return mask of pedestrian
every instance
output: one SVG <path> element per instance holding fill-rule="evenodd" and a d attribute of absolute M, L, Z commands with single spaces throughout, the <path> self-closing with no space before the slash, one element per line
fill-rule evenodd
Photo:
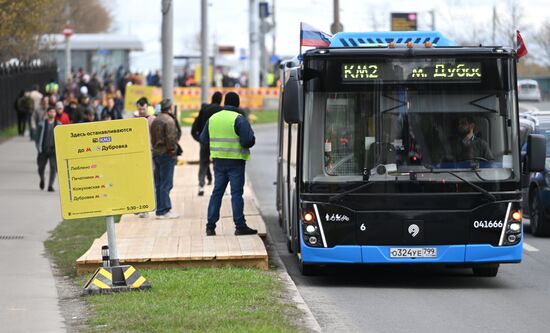
<path fill-rule="evenodd" d="M 151 126 L 156 117 L 155 116 L 150 114 L 149 111 L 149 102 L 146 97 L 141 97 L 141 98 L 137 100 L 136 105 L 137 109 L 134 113 L 135 118 L 136 117 L 141 117 L 146 118 L 148 122 L 149 128 L 151 128 Z"/>
<path fill-rule="evenodd" d="M 46 165 L 49 161 L 50 173 L 48 188 L 48 192 L 54 192 L 53 184 L 56 176 L 57 167 L 55 151 L 54 128 L 62 123 L 56 120 L 56 108 L 50 106 L 47 110 L 47 116 L 39 124 L 37 128 L 37 133 L 35 142 L 38 153 L 37 160 L 38 172 L 40 179 L 39 187 L 42 191 L 45 186 L 44 177 Z"/>
<path fill-rule="evenodd" d="M 84 111 L 84 113 L 83 120 L 80 122 L 85 123 L 92 122 L 96 121 L 96 114 L 92 109 L 88 109 Z"/>
<path fill-rule="evenodd" d="M 196 141 L 200 142 L 200 135 L 204 128 L 206 123 L 212 115 L 222 110 L 221 103 L 223 96 L 221 92 L 215 92 L 212 96 L 211 104 L 204 103 L 201 108 L 198 115 L 195 119 L 191 128 L 191 132 L 192 136 Z M 198 175 L 199 187 L 198 196 L 204 196 L 205 177 L 208 181 L 208 185 L 211 185 L 212 181 L 212 175 L 210 169 L 210 154 L 209 145 L 200 143 L 200 150 L 199 171 Z"/>
<path fill-rule="evenodd" d="M 136 105 L 137 109 L 134 113 L 134 117 L 138 118 L 141 117 L 146 118 L 148 122 L 148 126 L 149 130 L 150 131 L 152 123 L 153 123 L 156 117 L 155 116 L 150 114 L 149 111 L 149 102 L 146 97 L 142 97 L 137 100 Z M 143 212 L 136 214 L 137 215 L 141 218 L 146 218 L 150 215 L 149 214 L 148 212 Z"/>
<path fill-rule="evenodd" d="M 71 123 L 78 123 L 81 118 L 77 113 L 78 105 L 77 101 L 71 100 L 70 100 L 65 108 L 65 111 L 68 115 Z"/>
<path fill-rule="evenodd" d="M 243 195 L 245 179 L 245 165 L 250 156 L 250 149 L 255 143 L 254 133 L 247 119 L 238 112 L 240 101 L 239 96 L 233 92 L 228 92 L 225 97 L 224 109 L 211 116 L 207 122 L 200 136 L 201 143 L 209 146 L 212 159 L 213 157 L 215 183 L 208 207 L 208 213 L 206 229 L 206 235 L 211 236 L 215 235 L 216 222 L 219 221 L 222 198 L 229 182 L 231 186 L 231 199 L 234 223 L 236 228 L 235 235 L 246 235 L 257 234 L 258 231 L 247 226 L 244 214 L 244 204 Z"/>
<path fill-rule="evenodd" d="M 55 115 L 56 120 L 63 124 L 68 124 L 70 123 L 70 119 L 68 114 L 64 111 L 64 107 L 63 102 L 59 101 L 55 104 L 56 117 Z"/>
<path fill-rule="evenodd" d="M 176 122 L 171 114 L 173 108 L 170 99 L 164 99 L 161 103 L 161 111 L 152 124 L 150 129 L 151 135 L 152 152 L 154 165 L 154 174 L 156 194 L 156 219 L 176 219 L 180 216 L 173 212 L 170 197 L 170 192 L 173 186 L 173 182 L 174 170 L 176 165 L 178 152 L 178 132 Z"/>
<path fill-rule="evenodd" d="M 46 113 L 49 105 L 49 97 L 44 95 L 40 101 L 39 106 L 39 107 L 35 109 L 31 116 L 31 127 L 33 134 L 33 140 L 36 140 L 36 131 L 39 123 L 46 117 Z"/>
<path fill-rule="evenodd" d="M 29 96 L 33 101 L 33 109 L 30 113 L 28 120 L 29 127 L 30 131 L 30 141 L 34 140 L 35 133 L 34 132 L 35 126 L 33 126 L 32 121 L 32 114 L 40 108 L 40 105 L 43 95 L 39 90 L 39 86 L 35 83 L 32 87 L 31 91 L 29 92 Z"/>
<path fill-rule="evenodd" d="M 21 90 L 18 95 L 15 101 L 14 106 L 17 115 L 18 127 L 18 132 L 19 136 L 23 136 L 25 132 L 26 127 L 30 114 L 34 110 L 34 106 L 33 101 L 24 90 Z"/>
<path fill-rule="evenodd" d="M 105 108 L 104 107 L 102 111 L 101 118 L 103 120 L 111 120 L 122 119 L 122 115 L 120 110 L 116 107 L 114 97 L 108 97 L 107 100 L 107 104 Z"/>

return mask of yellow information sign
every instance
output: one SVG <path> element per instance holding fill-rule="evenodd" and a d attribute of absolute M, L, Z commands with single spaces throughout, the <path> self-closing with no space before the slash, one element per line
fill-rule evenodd
<path fill-rule="evenodd" d="M 145 118 L 128 119 L 56 126 L 55 131 L 55 143 L 57 160 L 62 213 L 64 219 L 72 219 L 133 213 L 155 210 L 154 186 L 148 124 Z"/>

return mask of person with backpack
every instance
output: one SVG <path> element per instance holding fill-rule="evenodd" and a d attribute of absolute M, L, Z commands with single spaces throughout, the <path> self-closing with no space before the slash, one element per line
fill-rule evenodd
<path fill-rule="evenodd" d="M 32 98 L 23 90 L 21 90 L 15 102 L 14 108 L 17 114 L 18 128 L 18 135 L 23 136 L 25 132 L 26 126 L 30 119 L 30 116 L 34 110 L 34 102 Z"/>

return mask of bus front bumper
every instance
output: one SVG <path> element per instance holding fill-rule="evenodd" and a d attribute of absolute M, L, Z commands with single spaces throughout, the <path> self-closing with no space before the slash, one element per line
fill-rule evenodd
<path fill-rule="evenodd" d="M 301 253 L 303 263 L 334 264 L 357 264 L 361 263 L 368 264 L 385 264 L 389 263 L 402 264 L 453 263 L 519 263 L 522 259 L 523 240 L 515 246 L 494 246 L 487 244 L 447 245 L 439 245 L 431 246 L 427 245 L 419 246 L 412 245 L 401 246 L 397 245 L 387 246 L 371 246 L 347 245 L 337 246 L 330 248 L 319 248 L 307 246 L 302 240 Z M 390 257 L 390 249 L 399 247 L 408 248 L 437 248 L 437 257 L 431 258 L 394 258 Z"/>

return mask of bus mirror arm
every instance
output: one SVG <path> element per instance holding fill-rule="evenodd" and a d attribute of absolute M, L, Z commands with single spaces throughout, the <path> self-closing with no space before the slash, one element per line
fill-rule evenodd
<path fill-rule="evenodd" d="M 528 136 L 527 151 L 526 161 L 527 163 L 527 172 L 540 172 L 544 171 L 545 167 L 546 149 L 546 139 L 544 135 L 536 134 L 531 134 Z"/>

